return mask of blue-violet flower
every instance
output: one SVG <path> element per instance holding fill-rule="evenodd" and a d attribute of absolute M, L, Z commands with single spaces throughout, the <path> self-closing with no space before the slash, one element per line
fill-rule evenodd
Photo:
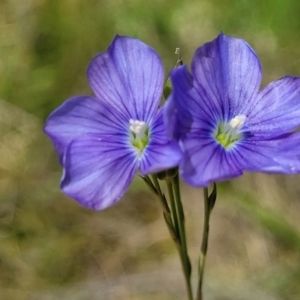
<path fill-rule="evenodd" d="M 176 142 L 169 141 L 163 121 L 162 109 L 158 107 L 162 94 L 164 78 L 163 66 L 159 57 L 154 50 L 139 40 L 127 37 L 116 36 L 106 52 L 98 54 L 89 64 L 87 72 L 89 83 L 96 96 L 76 96 L 68 100 L 57 109 L 48 117 L 45 128 L 46 134 L 50 137 L 59 156 L 64 170 L 61 182 L 61 187 L 64 193 L 73 198 L 86 207 L 100 210 L 112 205 L 122 197 L 138 171 L 142 174 L 154 173 L 177 165 L 181 157 L 181 151 Z"/>
<path fill-rule="evenodd" d="M 239 176 L 245 171 L 255 171 L 292 174 L 300 171 L 299 147 L 300 143 L 299 133 L 293 132 L 300 124 L 300 78 L 288 76 L 273 82 L 259 92 L 262 75 L 260 63 L 257 56 L 251 47 L 243 40 L 220 34 L 216 39 L 197 49 L 193 57 L 190 74 L 185 65 L 174 69 L 170 74 L 173 90 L 164 109 L 164 116 L 169 132 L 179 143 L 184 153 L 180 166 L 180 174 L 187 183 L 196 186 L 208 186 L 211 182 L 225 180 Z"/>

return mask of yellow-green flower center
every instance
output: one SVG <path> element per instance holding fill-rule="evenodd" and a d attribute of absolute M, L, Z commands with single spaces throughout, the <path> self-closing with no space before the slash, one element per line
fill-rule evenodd
<path fill-rule="evenodd" d="M 243 138 L 243 134 L 240 131 L 246 120 L 246 117 L 243 115 L 239 115 L 231 119 L 229 123 L 221 122 L 218 125 L 215 130 L 213 135 L 218 143 L 223 146 L 226 150 L 231 148 L 239 141 Z"/>
<path fill-rule="evenodd" d="M 145 122 L 137 120 L 130 119 L 129 124 L 130 122 L 131 142 L 132 144 L 141 154 L 148 144 L 150 139 L 149 128 L 149 127 Z"/>

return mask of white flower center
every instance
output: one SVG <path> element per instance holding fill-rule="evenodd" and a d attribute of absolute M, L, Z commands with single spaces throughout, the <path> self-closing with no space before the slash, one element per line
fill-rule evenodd
<path fill-rule="evenodd" d="M 142 153 L 144 149 L 145 149 L 149 142 L 150 137 L 149 132 L 149 126 L 143 121 L 136 120 L 130 119 L 129 122 L 129 128 L 131 132 L 131 144 L 141 153 Z"/>
<path fill-rule="evenodd" d="M 136 135 L 136 138 L 141 138 L 144 134 L 148 127 L 146 123 L 142 121 L 130 119 L 129 121 L 130 125 L 130 131 Z"/>
<path fill-rule="evenodd" d="M 226 149 L 230 149 L 231 148 L 239 141 L 243 138 L 243 133 L 239 131 L 243 126 L 244 125 L 246 120 L 246 116 L 244 115 L 238 115 L 233 118 L 227 123 L 220 122 L 216 128 L 214 134 L 216 141 Z"/>

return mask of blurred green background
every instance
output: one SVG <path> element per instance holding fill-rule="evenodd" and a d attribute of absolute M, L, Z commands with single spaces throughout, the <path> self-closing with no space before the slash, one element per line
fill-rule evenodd
<path fill-rule="evenodd" d="M 105 50 L 116 33 L 139 38 L 157 50 L 164 62 L 166 74 L 176 63 L 175 48 L 180 47 L 184 61 L 189 64 L 196 47 L 216 37 L 219 32 L 243 38 L 254 48 L 261 60 L 264 73 L 263 85 L 287 74 L 300 76 L 300 0 L 235 0 L 172 1 L 156 0 L 0 0 L 0 238 L 0 299 L 16 300 L 33 299 L 45 300 L 68 299 L 118 299 L 122 300 L 149 299 L 185 299 L 185 289 L 177 254 L 163 222 L 159 202 L 144 187 L 140 179 L 136 180 L 128 193 L 117 205 L 102 212 L 95 212 L 82 208 L 59 191 L 61 169 L 50 142 L 42 132 L 44 120 L 50 112 L 70 96 L 90 93 L 85 74 L 88 63 L 96 53 Z M 263 299 L 300 299 L 300 177 L 269 176 L 261 174 L 246 174 L 239 179 L 220 185 L 218 198 L 211 222 L 211 235 L 204 290 L 207 299 Z M 183 185 L 189 246 L 193 265 L 196 266 L 202 227 L 202 191 Z M 192 273 L 196 281 L 196 270 Z"/>

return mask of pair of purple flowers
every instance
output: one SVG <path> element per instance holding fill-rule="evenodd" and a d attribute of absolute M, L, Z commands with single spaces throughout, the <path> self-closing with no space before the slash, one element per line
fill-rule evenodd
<path fill-rule="evenodd" d="M 212 182 L 225 180 L 239 176 L 245 171 L 253 171 L 292 174 L 300 172 L 300 133 L 294 132 L 300 124 L 300 78 L 288 76 L 273 82 L 259 92 L 262 76 L 260 63 L 255 53 L 245 41 L 221 34 L 216 39 L 197 49 L 193 58 L 190 73 L 185 65 L 176 68 L 171 71 L 172 92 L 164 105 L 159 108 L 159 103 L 163 92 L 164 78 L 163 66 L 159 57 L 153 49 L 136 39 L 117 36 L 105 52 L 98 54 L 91 62 L 87 71 L 89 83 L 96 96 L 77 96 L 68 100 L 51 114 L 46 122 L 45 131 L 50 137 L 60 158 L 64 170 L 60 186 L 64 192 L 84 206 L 98 210 L 114 205 L 123 195 L 138 171 L 143 175 L 157 172 L 178 166 L 181 177 L 188 183 L 194 186 L 206 187 Z"/>

